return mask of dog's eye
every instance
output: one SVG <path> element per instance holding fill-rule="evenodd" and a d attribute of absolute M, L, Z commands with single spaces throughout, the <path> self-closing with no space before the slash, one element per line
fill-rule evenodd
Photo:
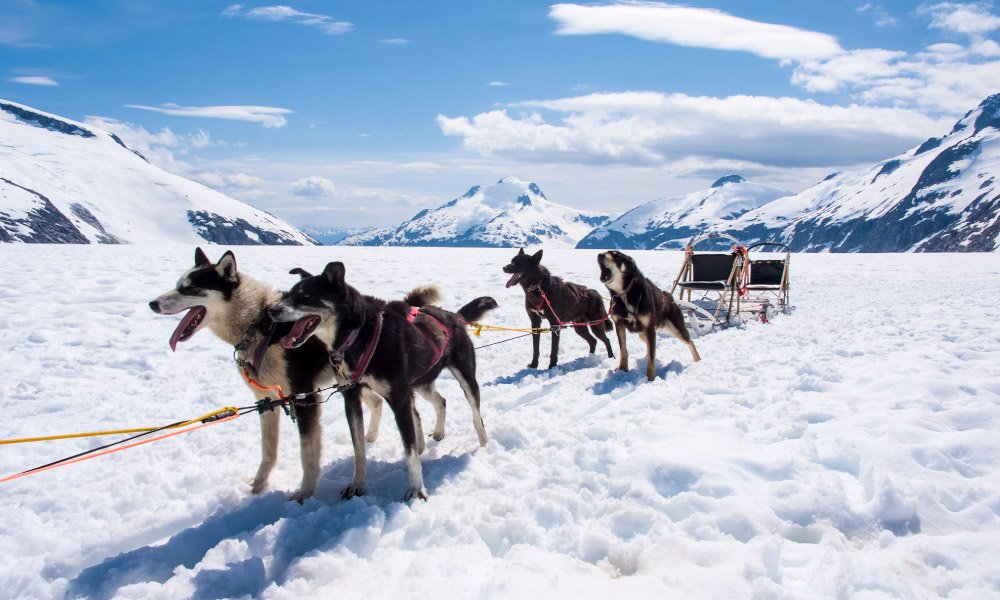
<path fill-rule="evenodd" d="M 187 295 L 195 295 L 198 289 L 193 286 L 185 285 L 178 288 L 177 290 L 180 294 Z"/>

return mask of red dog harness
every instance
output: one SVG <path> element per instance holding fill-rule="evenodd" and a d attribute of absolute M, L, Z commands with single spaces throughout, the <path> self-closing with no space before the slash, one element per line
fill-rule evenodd
<path fill-rule="evenodd" d="M 450 341 L 451 333 L 450 329 L 434 316 L 415 307 L 411 307 L 407 320 L 410 323 L 415 325 L 415 319 L 419 313 L 431 320 L 441 331 L 444 337 L 440 345 L 438 346 L 433 359 L 427 369 L 412 381 L 417 381 L 429 372 L 440 360 Z M 432 345 L 437 345 L 433 336 L 429 333 L 418 327 L 417 328 L 420 332 L 428 338 Z"/>

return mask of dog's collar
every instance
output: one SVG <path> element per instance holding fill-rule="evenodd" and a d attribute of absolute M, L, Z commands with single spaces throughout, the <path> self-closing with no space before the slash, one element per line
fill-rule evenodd
<path fill-rule="evenodd" d="M 339 365 L 342 361 L 345 353 L 353 344 L 361 330 L 361 325 L 351 331 L 343 343 L 335 350 L 329 351 L 328 354 L 331 365 Z"/>
<path fill-rule="evenodd" d="M 621 293 L 613 292 L 612 305 L 614 305 L 614 297 L 620 298 L 622 302 L 622 306 L 627 313 L 636 316 L 638 315 L 637 311 L 633 311 L 629 307 L 627 295 L 638 279 L 637 278 L 632 280 L 628 286 Z M 642 293 L 640 290 L 640 294 L 635 303 L 637 308 L 642 299 Z M 609 311 L 613 310 L 613 306 Z"/>
<path fill-rule="evenodd" d="M 379 341 L 381 335 L 383 322 L 383 314 L 380 310 L 376 315 L 375 330 L 366 347 L 363 354 L 350 378 L 352 384 L 358 384 L 365 373 Z M 328 359 L 331 365 L 339 371 L 345 354 L 356 340 L 362 327 L 359 326 L 350 332 L 344 343 L 334 351 L 328 351 Z"/>
<path fill-rule="evenodd" d="M 258 332 L 261 328 L 266 318 L 266 313 L 262 308 L 261 317 L 251 323 L 248 327 L 242 339 L 238 344 L 234 345 L 234 359 L 240 367 L 248 367 L 255 373 L 259 373 L 260 365 L 270 343 L 276 328 L 277 323 L 272 321 L 266 337 L 263 343 L 259 344 L 254 354 L 252 361 L 248 366 L 246 362 L 246 352 L 249 346 L 255 338 Z"/>
<path fill-rule="evenodd" d="M 247 349 L 253 341 L 261 327 L 264 321 L 265 313 L 261 309 L 261 316 L 250 324 L 239 343 L 233 346 L 233 359 L 239 367 L 245 368 L 249 367 L 254 373 L 260 372 L 260 364 L 264 359 L 264 353 L 267 352 L 267 345 L 271 343 L 271 336 L 274 335 L 275 323 L 271 322 L 271 327 L 267 333 L 267 338 L 264 343 L 259 345 L 253 356 L 253 360 L 247 365 Z"/>

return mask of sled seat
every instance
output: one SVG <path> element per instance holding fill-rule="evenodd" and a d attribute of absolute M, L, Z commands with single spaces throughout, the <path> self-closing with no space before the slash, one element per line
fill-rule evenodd
<path fill-rule="evenodd" d="M 789 309 L 789 280 L 790 250 L 787 245 L 777 242 L 760 242 L 747 247 L 750 267 L 749 281 L 745 289 L 751 294 L 747 301 L 754 301 L 761 302 L 768 298 L 775 301 L 778 309 L 783 311 Z M 751 253 L 766 248 L 785 253 L 782 259 L 754 259 Z"/>
<path fill-rule="evenodd" d="M 785 267 L 785 260 L 763 259 L 755 260 L 751 259 L 751 267 L 750 280 L 746 289 L 755 290 L 778 289 L 782 286 Z"/>
<path fill-rule="evenodd" d="M 728 253 L 703 253 L 689 255 L 691 269 L 688 275 L 689 279 L 679 281 L 677 285 L 686 290 L 711 291 L 723 291 L 732 285 L 734 268 L 737 260 L 737 255 Z"/>

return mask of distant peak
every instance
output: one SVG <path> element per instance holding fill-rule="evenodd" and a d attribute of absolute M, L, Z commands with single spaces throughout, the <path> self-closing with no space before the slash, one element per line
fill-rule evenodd
<path fill-rule="evenodd" d="M 726 184 L 731 183 L 741 183 L 746 182 L 746 179 L 739 175 L 735 174 L 731 174 L 720 178 L 713 183 L 711 187 L 713 188 L 717 188 L 721 187 Z"/>
<path fill-rule="evenodd" d="M 540 189 L 538 185 L 534 183 L 530 183 L 528 186 L 529 191 L 536 195 L 541 197 L 547 199 L 544 193 Z"/>
<path fill-rule="evenodd" d="M 974 124 L 974 131 L 978 132 L 986 127 L 992 127 L 1000 129 L 1000 94 L 993 94 L 984 100 L 978 107 L 981 111 Z"/>
<path fill-rule="evenodd" d="M 472 187 L 461 197 L 466 198 L 470 198 L 477 194 L 480 189 L 480 185 L 476 185 Z"/>

